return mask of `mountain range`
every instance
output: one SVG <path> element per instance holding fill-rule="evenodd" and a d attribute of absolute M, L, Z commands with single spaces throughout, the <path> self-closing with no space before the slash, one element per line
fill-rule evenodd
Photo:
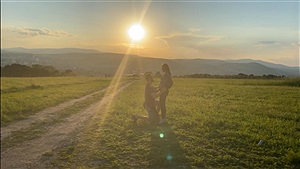
<path fill-rule="evenodd" d="M 5 48 L 1 50 L 1 67 L 9 64 L 16 63 L 27 65 L 37 64 L 46 65 L 50 65 L 60 70 L 64 70 L 68 69 L 72 70 L 78 75 L 101 76 L 109 74 L 113 75 L 122 61 L 125 57 L 125 54 L 115 53 L 109 53 L 91 49 L 69 48 L 41 48 L 37 49 L 15 48 Z M 270 74 L 274 75 L 295 76 L 300 76 L 300 67 L 291 67 L 284 65 L 267 62 L 259 60 L 244 59 L 238 60 L 227 60 L 205 59 L 176 59 L 154 58 L 145 57 L 134 55 L 130 55 L 127 58 L 127 65 L 125 69 L 125 73 L 141 73 L 149 71 L 155 73 L 159 71 L 162 63 L 167 63 L 170 67 L 173 75 L 185 75 L 197 73 L 201 74 L 224 75 L 235 75 L 241 73 L 251 75 L 249 74 L 258 75 L 266 75 Z"/>

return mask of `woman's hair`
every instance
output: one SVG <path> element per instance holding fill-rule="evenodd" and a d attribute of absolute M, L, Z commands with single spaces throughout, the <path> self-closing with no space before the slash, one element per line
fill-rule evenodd
<path fill-rule="evenodd" d="M 164 63 L 163 65 L 162 63 L 162 68 L 163 72 L 166 72 L 171 73 L 170 70 L 169 66 L 167 65 L 169 64 Z"/>

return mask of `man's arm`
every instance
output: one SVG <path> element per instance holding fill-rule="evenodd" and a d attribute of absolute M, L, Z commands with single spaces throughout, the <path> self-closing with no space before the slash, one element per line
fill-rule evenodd
<path fill-rule="evenodd" d="M 151 94 L 151 97 L 155 99 L 159 97 L 161 94 L 162 93 L 167 89 L 164 88 L 160 88 L 162 89 L 157 92 Z"/>

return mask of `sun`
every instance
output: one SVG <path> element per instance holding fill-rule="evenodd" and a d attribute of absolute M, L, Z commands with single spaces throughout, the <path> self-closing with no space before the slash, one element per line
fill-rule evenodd
<path fill-rule="evenodd" d="M 130 37 L 133 41 L 138 41 L 142 39 L 143 39 L 143 38 L 145 34 L 145 32 L 142 26 L 138 24 L 135 24 L 133 25 L 129 28 L 128 33 Z"/>

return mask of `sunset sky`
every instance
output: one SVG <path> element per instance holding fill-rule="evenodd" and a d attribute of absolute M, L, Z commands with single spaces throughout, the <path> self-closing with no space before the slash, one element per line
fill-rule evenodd
<path fill-rule="evenodd" d="M 195 1 L 146 1 L 142 2 L 134 1 L 44 1 L 11 1 L 7 0 L 1 2 L 1 34 L 1 48 L 8 48 L 18 47 L 31 48 L 81 48 L 96 49 L 103 52 L 125 53 L 128 48 L 133 48 L 130 53 L 148 57 L 173 58 L 182 58 L 227 59 L 255 59 L 292 66 L 299 66 L 299 1 Z M 140 23 L 145 30 L 145 37 L 140 41 L 132 43 L 127 30 L 135 23 Z"/>

